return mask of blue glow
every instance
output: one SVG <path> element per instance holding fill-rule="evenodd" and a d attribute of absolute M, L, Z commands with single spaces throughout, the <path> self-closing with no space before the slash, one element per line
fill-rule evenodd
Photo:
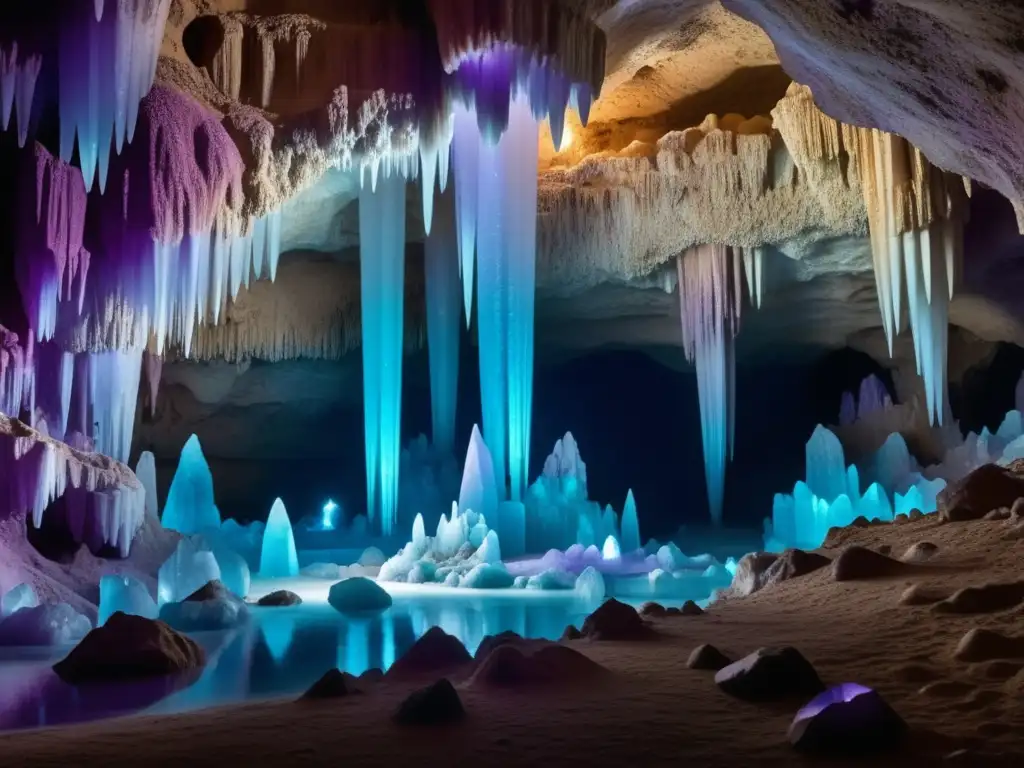
<path fill-rule="evenodd" d="M 364 400 L 364 419 L 367 483 L 367 514 L 371 522 L 376 520 L 379 512 L 381 532 L 386 536 L 393 532 L 397 511 L 400 455 L 401 393 L 403 353 L 406 182 L 402 177 L 385 166 L 384 177 L 377 180 L 376 189 L 364 184 L 361 189 L 359 209 Z"/>
<path fill-rule="evenodd" d="M 609 535 L 605 540 L 602 549 L 602 558 L 605 560 L 617 560 L 621 559 L 621 549 L 619 543 L 614 536 Z"/>
<path fill-rule="evenodd" d="M 220 515 L 214 503 L 213 481 L 211 472 L 202 450 L 198 437 L 193 434 L 188 440 L 182 450 L 177 468 L 169 490 L 162 517 L 163 527 L 189 535 L 220 528 L 221 522 Z"/>
<path fill-rule="evenodd" d="M 459 363 L 460 325 L 462 297 L 460 293 L 458 248 L 455 230 L 453 194 L 449 192 L 438 198 L 434 225 L 425 243 L 425 283 L 432 421 L 432 441 L 435 447 L 450 454 L 454 445 Z"/>
<path fill-rule="evenodd" d="M 331 531 L 336 529 L 339 506 L 329 498 L 322 508 L 321 529 L 325 531 Z"/>
<path fill-rule="evenodd" d="M 485 439 L 492 455 L 499 492 L 503 497 L 507 478 L 511 475 L 511 499 L 520 501 L 527 487 L 532 410 L 536 265 L 536 234 L 538 123 L 525 96 L 517 93 L 510 102 L 508 130 L 495 142 L 457 112 L 455 124 L 455 145 L 457 212 L 462 243 L 463 283 L 466 288 L 472 276 L 467 273 L 468 233 L 473 232 L 475 219 L 477 286 L 477 314 L 481 393 Z M 459 183 L 472 185 L 476 194 L 469 201 Z M 472 169 L 477 171 L 475 179 L 470 179 Z"/>
<path fill-rule="evenodd" d="M 260 573 L 261 578 L 286 578 L 298 576 L 299 571 L 297 552 L 291 522 L 282 500 L 278 498 L 274 502 L 267 521 L 261 550 Z"/>

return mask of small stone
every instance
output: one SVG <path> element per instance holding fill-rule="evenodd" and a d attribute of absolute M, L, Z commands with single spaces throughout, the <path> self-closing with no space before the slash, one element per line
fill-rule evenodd
<path fill-rule="evenodd" d="M 1010 637 L 991 630 L 980 628 L 974 628 L 967 632 L 960 640 L 954 652 L 954 657 L 960 661 L 973 662 L 991 661 L 997 659 L 1011 659 L 1024 658 L 1024 638 Z"/>
<path fill-rule="evenodd" d="M 578 628 L 573 625 L 567 625 L 560 638 L 561 641 L 569 641 L 581 639 L 581 634 Z"/>
<path fill-rule="evenodd" d="M 646 602 L 639 608 L 639 615 L 650 618 L 661 618 L 667 616 L 667 609 L 659 603 L 653 602 Z"/>
<path fill-rule="evenodd" d="M 959 614 L 991 613 L 1010 609 L 1024 602 L 1024 581 L 996 584 L 989 584 L 978 587 L 969 587 L 956 591 L 949 597 L 933 606 L 933 610 L 940 613 Z"/>
<path fill-rule="evenodd" d="M 459 722 L 465 717 L 466 713 L 456 689 L 448 679 L 442 678 L 428 687 L 412 692 L 399 706 L 393 719 L 400 725 L 411 726 L 436 726 Z"/>
<path fill-rule="evenodd" d="M 771 701 L 793 696 L 815 695 L 825 689 L 814 667 L 795 648 L 787 646 L 780 648 L 762 648 L 716 672 L 715 682 L 723 692 L 741 699 L 752 701 Z"/>
<path fill-rule="evenodd" d="M 687 661 L 687 667 L 691 669 L 715 671 L 715 673 L 732 663 L 731 659 L 714 646 L 709 644 L 702 644 L 694 649 L 691 653 Z"/>
<path fill-rule="evenodd" d="M 1001 521 L 1009 519 L 1011 517 L 1011 513 L 1009 509 L 1005 507 L 1001 507 L 989 511 L 984 515 L 982 519 L 988 521 Z"/>
<path fill-rule="evenodd" d="M 353 677 L 335 668 L 329 670 L 319 679 L 300 697 L 299 701 L 339 698 L 358 692 L 352 685 Z"/>
<path fill-rule="evenodd" d="M 947 598 L 949 594 L 932 589 L 920 584 L 914 584 L 907 588 L 900 596 L 898 603 L 902 605 L 913 606 L 933 605 Z"/>
<path fill-rule="evenodd" d="M 680 610 L 681 614 L 685 616 L 698 616 L 704 614 L 704 610 L 692 600 L 687 600 Z"/>
<path fill-rule="evenodd" d="M 922 563 L 927 561 L 934 557 L 938 552 L 938 546 L 928 541 L 923 541 L 914 544 L 906 550 L 900 559 L 904 562 L 909 563 Z"/>
<path fill-rule="evenodd" d="M 301 597 L 297 594 L 288 590 L 277 590 L 261 597 L 257 602 L 258 606 L 280 607 L 300 605 L 302 601 Z"/>

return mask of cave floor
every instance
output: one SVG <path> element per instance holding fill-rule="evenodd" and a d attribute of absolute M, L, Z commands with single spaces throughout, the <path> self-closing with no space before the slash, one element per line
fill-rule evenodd
<path fill-rule="evenodd" d="M 362 694 L 317 702 L 273 701 L 167 716 L 142 715 L 78 726 L 11 733 L 0 737 L 0 766 L 138 765 L 142 754 L 147 765 L 223 766 L 228 765 L 452 765 L 471 760 L 478 765 L 643 766 L 790 766 L 817 762 L 794 754 L 785 737 L 796 706 L 749 704 L 727 697 L 714 686 L 712 673 L 687 669 L 686 660 L 694 646 L 710 642 L 734 659 L 765 645 L 794 645 L 812 662 L 826 683 L 855 682 L 876 688 L 913 729 L 903 752 L 865 761 L 877 766 L 935 766 L 951 753 L 968 748 L 962 765 L 1020 765 L 1024 749 L 1024 660 L 966 664 L 952 655 L 962 636 L 976 626 L 1020 636 L 1024 604 L 1001 611 L 959 615 L 899 604 L 901 593 L 913 583 L 947 594 L 964 587 L 1019 580 L 1024 562 L 1024 538 L 1008 538 L 1011 526 L 995 521 L 942 524 L 932 516 L 913 523 L 844 529 L 823 551 L 833 556 L 845 544 L 889 545 L 896 557 L 915 542 L 929 541 L 940 548 L 933 559 L 893 578 L 836 583 L 828 567 L 745 598 L 717 602 L 703 616 L 654 619 L 659 637 L 644 643 L 572 641 L 570 645 L 614 672 L 605 682 L 587 686 L 493 691 L 459 687 L 469 717 L 460 724 L 441 728 L 399 728 L 390 717 L 413 685 L 383 682 Z M 927 686 L 936 681 L 956 681 L 956 685 Z"/>

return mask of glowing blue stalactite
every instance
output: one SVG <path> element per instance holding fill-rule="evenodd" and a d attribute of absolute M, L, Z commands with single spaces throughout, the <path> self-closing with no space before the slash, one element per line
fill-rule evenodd
<path fill-rule="evenodd" d="M 501 495 L 511 474 L 511 499 L 521 499 L 527 485 L 532 406 L 534 310 L 536 271 L 536 234 L 538 123 L 527 97 L 516 90 L 510 101 L 506 132 L 498 137 L 482 133 L 473 112 L 464 109 L 455 115 L 456 210 L 460 235 L 463 287 L 471 286 L 472 259 L 467 263 L 468 241 L 476 240 L 477 318 L 481 392 L 484 429 Z M 478 172 L 473 181 L 467 170 Z M 466 183 L 474 195 L 466 195 Z"/>
<path fill-rule="evenodd" d="M 439 196 L 434 224 L 425 244 L 425 282 L 432 417 L 432 436 L 434 446 L 449 453 L 454 445 L 459 361 L 461 298 L 453 199 L 452 193 Z"/>
<path fill-rule="evenodd" d="M 529 482 L 529 453 L 531 437 L 534 360 L 534 335 L 537 233 L 537 201 L 538 125 L 526 100 L 518 98 L 511 103 L 508 130 L 501 143 L 507 183 L 505 206 L 506 327 L 507 339 L 508 454 L 512 499 L 520 500 Z"/>
<path fill-rule="evenodd" d="M 481 397 L 484 431 L 491 454 L 500 497 L 504 496 L 507 473 L 507 362 L 505 252 L 506 240 L 504 236 L 503 208 L 505 180 L 499 148 L 480 141 L 479 164 L 477 244 L 479 255 L 477 267 L 478 292 L 477 303 L 477 324 Z"/>
<path fill-rule="evenodd" d="M 385 174 L 372 186 L 364 183 L 361 188 L 359 212 L 360 232 L 361 296 L 364 388 L 364 420 L 367 479 L 367 508 L 369 520 L 374 521 L 380 512 L 381 531 L 386 535 L 391 533 L 396 519 L 399 480 L 403 330 L 405 218 L 406 186 L 405 179 L 385 166 Z"/>
<path fill-rule="evenodd" d="M 481 139 L 475 115 L 471 110 L 458 104 L 454 109 L 453 128 L 453 151 L 460 274 L 462 280 L 466 325 L 471 325 L 478 212 L 478 201 L 477 197 Z"/>

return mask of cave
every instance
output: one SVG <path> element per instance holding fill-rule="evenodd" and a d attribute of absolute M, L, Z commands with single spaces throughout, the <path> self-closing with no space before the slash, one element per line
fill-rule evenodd
<path fill-rule="evenodd" d="M 425 735 L 445 735 L 445 761 L 778 766 L 867 757 L 879 765 L 1017 765 L 1021 752 L 1024 483 L 1024 226 L 1024 6 L 942 0 L 593 0 L 56 0 L 0 10 L 0 276 L 0 728 L 4 758 L 17 765 L 74 760 L 112 765 L 253 762 L 288 766 L 341 747 L 349 764 L 373 766 L 424 759 Z"/>

